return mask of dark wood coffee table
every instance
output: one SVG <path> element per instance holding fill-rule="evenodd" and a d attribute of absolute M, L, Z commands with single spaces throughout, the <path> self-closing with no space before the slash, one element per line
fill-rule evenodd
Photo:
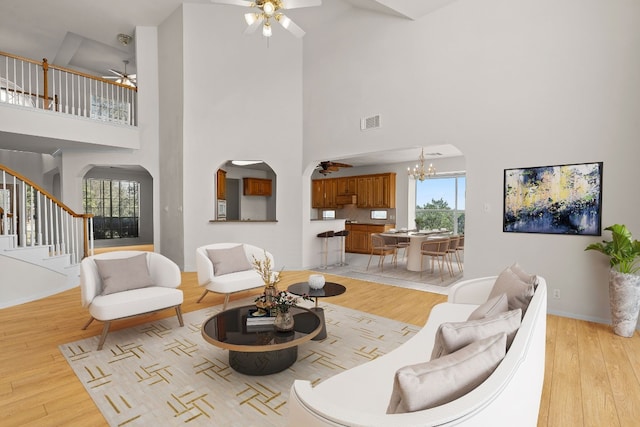
<path fill-rule="evenodd" d="M 249 311 L 255 309 L 255 304 L 226 310 L 219 313 L 206 320 L 202 325 L 201 332 L 204 339 L 215 346 L 229 350 L 229 365 L 236 371 L 249 375 L 268 375 L 282 371 L 294 364 L 297 359 L 298 345 L 308 341 L 315 337 L 322 330 L 322 323 L 320 319 L 313 311 L 300 307 L 294 307 L 290 309 L 294 317 L 294 330 L 290 332 L 276 332 L 273 325 L 247 325 L 247 318 Z"/>
<path fill-rule="evenodd" d="M 289 293 L 300 296 L 305 295 L 315 299 L 315 306 L 309 310 L 313 311 L 320 319 L 322 326 L 322 330 L 312 340 L 321 340 L 327 338 L 325 319 L 324 314 L 324 310 L 318 306 L 318 298 L 331 297 L 341 295 L 346 291 L 346 287 L 340 284 L 332 282 L 326 282 L 323 288 L 319 289 L 311 289 L 308 284 L 308 282 L 300 282 L 289 286 L 287 290 Z"/>

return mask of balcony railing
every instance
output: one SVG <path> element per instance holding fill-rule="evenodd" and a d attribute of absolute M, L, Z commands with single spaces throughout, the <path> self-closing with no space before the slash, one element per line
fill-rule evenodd
<path fill-rule="evenodd" d="M 58 66 L 49 64 L 46 58 L 41 62 L 36 61 L 0 51 L 0 102 L 28 108 L 33 108 L 97 120 L 132 126 L 137 126 L 137 88 Z"/>

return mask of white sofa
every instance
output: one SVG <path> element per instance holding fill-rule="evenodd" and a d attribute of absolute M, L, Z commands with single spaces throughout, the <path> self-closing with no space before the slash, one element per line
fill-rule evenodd
<path fill-rule="evenodd" d="M 374 360 L 336 375 L 313 387 L 308 381 L 296 380 L 292 386 L 288 404 L 289 412 L 289 426 L 439 426 L 443 425 L 484 426 L 536 426 L 543 383 L 545 358 L 547 290 L 545 279 L 538 277 L 538 285 L 512 344 L 505 357 L 488 379 L 467 394 L 449 403 L 422 411 L 398 414 L 386 414 L 393 387 L 395 372 L 401 367 L 428 361 L 431 354 L 438 326 L 444 322 L 465 321 L 474 309 L 486 300 L 497 277 L 488 277 L 460 282 L 452 287 L 447 302 L 434 307 L 425 326 L 413 337 L 393 351 Z"/>
<path fill-rule="evenodd" d="M 200 302 L 208 292 L 212 292 L 225 294 L 223 309 L 226 309 L 231 295 L 233 293 L 260 287 L 264 287 L 264 283 L 258 272 L 251 268 L 246 270 L 215 276 L 214 267 L 207 251 L 209 249 L 227 249 L 242 245 L 249 264 L 252 264 L 254 257 L 259 260 L 263 260 L 266 256 L 270 258 L 272 267 L 274 264 L 274 260 L 273 255 L 261 248 L 252 245 L 239 243 L 214 243 L 196 248 L 196 261 L 198 282 L 200 286 L 204 286 L 205 290 L 197 301 Z"/>

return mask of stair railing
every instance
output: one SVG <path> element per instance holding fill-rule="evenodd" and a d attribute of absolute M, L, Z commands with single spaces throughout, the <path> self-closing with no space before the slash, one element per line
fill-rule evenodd
<path fill-rule="evenodd" d="M 46 57 L 41 62 L 0 51 L 0 102 L 23 107 L 47 110 L 97 120 L 132 126 L 137 126 L 137 87 L 112 81 L 48 63 Z"/>
<path fill-rule="evenodd" d="M 12 236 L 13 248 L 36 246 L 48 246 L 50 257 L 69 254 L 71 263 L 79 263 L 82 258 L 93 254 L 94 243 L 93 236 L 93 215 L 76 213 L 34 182 L 5 166 L 0 164 L 0 235 Z"/>

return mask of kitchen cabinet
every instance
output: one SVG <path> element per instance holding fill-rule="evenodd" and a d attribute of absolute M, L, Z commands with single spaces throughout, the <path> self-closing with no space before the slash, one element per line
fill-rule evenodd
<path fill-rule="evenodd" d="M 382 174 L 366 175 L 337 178 L 332 178 L 312 180 L 312 208 L 336 208 L 344 205 L 353 203 L 353 197 L 346 196 L 356 196 L 356 204 L 358 208 L 395 208 L 396 188 L 396 173 L 387 173 Z"/>
<path fill-rule="evenodd" d="M 396 173 L 388 173 L 384 174 L 366 175 L 357 177 L 357 208 L 395 208 L 395 202 L 396 194 L 395 190 L 396 184 Z"/>
<path fill-rule="evenodd" d="M 272 196 L 272 179 L 252 178 L 243 178 L 243 195 L 248 196 Z"/>
<path fill-rule="evenodd" d="M 217 200 L 226 200 L 226 171 L 222 170 L 223 169 L 218 169 L 216 176 L 216 194 Z"/>
<path fill-rule="evenodd" d="M 336 208 L 337 206 L 336 200 L 337 186 L 337 179 L 321 179 L 312 181 L 312 208 Z"/>
<path fill-rule="evenodd" d="M 346 242 L 345 251 L 347 252 L 369 254 L 371 251 L 371 234 L 382 233 L 389 230 L 395 226 L 394 224 L 346 224 L 345 227 L 350 232 Z"/>
<path fill-rule="evenodd" d="M 337 185 L 337 196 L 348 196 L 357 194 L 357 177 L 344 177 L 336 179 Z"/>

